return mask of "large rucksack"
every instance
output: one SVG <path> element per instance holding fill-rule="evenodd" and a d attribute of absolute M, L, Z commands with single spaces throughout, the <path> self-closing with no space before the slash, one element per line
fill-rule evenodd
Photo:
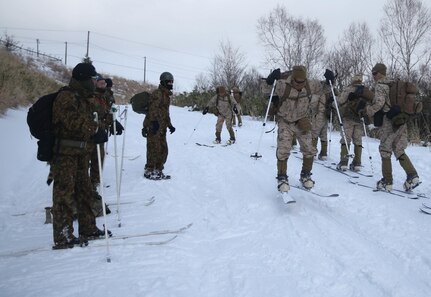
<path fill-rule="evenodd" d="M 68 87 L 63 87 L 58 91 L 54 93 L 48 94 L 41 97 L 29 108 L 27 115 L 27 122 L 31 135 L 39 140 L 37 143 L 38 144 L 37 159 L 41 161 L 50 161 L 52 158 L 52 151 L 55 140 L 52 129 L 52 111 L 53 103 L 55 99 L 59 93 Z"/>
<path fill-rule="evenodd" d="M 149 92 L 145 91 L 134 95 L 130 100 L 130 102 L 132 106 L 133 111 L 140 114 L 146 114 L 148 111 L 151 100 L 152 94 Z"/>
<path fill-rule="evenodd" d="M 400 109 L 398 110 L 409 115 L 419 114 L 422 110 L 422 103 L 417 100 L 418 89 L 416 85 L 410 82 L 399 80 L 397 80 L 390 83 L 389 86 L 390 92 L 389 90 L 390 103 L 392 108 Z"/>

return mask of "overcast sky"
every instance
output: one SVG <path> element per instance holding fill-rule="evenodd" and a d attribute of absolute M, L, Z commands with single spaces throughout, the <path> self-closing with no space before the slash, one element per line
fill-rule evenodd
<path fill-rule="evenodd" d="M 75 0 L 71 1 L 51 0 L 0 0 L 0 27 L 1 37 L 6 32 L 26 47 L 36 48 L 36 39 L 39 39 L 39 50 L 65 59 L 65 42 L 68 43 L 67 65 L 72 67 L 78 63 L 86 53 L 87 31 L 90 31 L 90 44 L 89 55 L 99 72 L 114 74 L 138 80 L 144 80 L 143 64 L 146 56 L 146 80 L 157 85 L 160 72 L 169 71 L 175 76 L 175 86 L 177 91 L 191 90 L 199 73 L 207 72 L 214 56 L 219 50 L 221 42 L 229 40 L 234 48 L 239 48 L 246 58 L 248 66 L 255 66 L 263 75 L 267 74 L 272 65 L 263 65 L 263 49 L 258 39 L 256 30 L 257 20 L 261 17 L 265 17 L 279 4 L 284 5 L 291 14 L 304 18 L 317 19 L 324 28 L 328 47 L 336 41 L 352 22 L 366 22 L 374 35 L 377 29 L 385 0 L 332 0 L 328 1 L 308 0 L 211 0 Z"/>

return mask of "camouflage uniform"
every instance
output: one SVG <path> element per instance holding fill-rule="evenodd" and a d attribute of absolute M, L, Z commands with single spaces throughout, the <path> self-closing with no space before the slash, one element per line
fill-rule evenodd
<path fill-rule="evenodd" d="M 158 89 L 153 92 L 148 111 L 144 120 L 143 125 L 144 129 L 148 131 L 147 136 L 147 161 L 144 169 L 148 172 L 157 172 L 161 173 L 167 160 L 168 154 L 168 147 L 166 137 L 167 128 L 172 127 L 169 111 L 171 91 L 164 86 L 159 85 Z M 157 122 L 159 126 L 157 131 L 152 131 L 152 125 Z"/>
<path fill-rule="evenodd" d="M 317 96 L 317 103 L 313 100 L 312 107 L 312 139 L 313 145 L 317 150 L 317 146 L 318 140 L 320 137 L 321 146 L 321 150 L 319 155 L 319 159 L 326 160 L 327 156 L 328 138 L 327 133 L 331 107 L 330 106 L 330 98 L 332 98 L 332 92 L 329 85 L 326 85 L 325 82 L 320 82 L 320 89 L 316 96 L 313 96 L 313 99 Z"/>
<path fill-rule="evenodd" d="M 416 186 L 420 183 L 419 180 L 418 173 L 405 152 L 408 144 L 407 133 L 407 125 L 406 123 L 396 127 L 386 115 L 390 109 L 389 87 L 388 85 L 391 81 L 384 76 L 374 85 L 375 99 L 374 98 L 375 103 L 366 107 L 366 113 L 370 116 L 375 115 L 377 111 L 381 110 L 385 113 L 382 125 L 379 129 L 380 141 L 379 150 L 382 162 L 382 173 L 383 177 L 377 184 L 377 188 L 384 189 L 389 191 L 392 190 L 393 181 L 391 157 L 392 153 L 393 153 L 406 173 L 407 177 L 403 187 L 408 190 Z"/>
<path fill-rule="evenodd" d="M 233 115 L 232 120 L 233 125 L 235 126 L 236 124 L 236 117 L 238 118 L 238 126 L 241 127 L 242 125 L 242 116 L 241 118 L 242 112 L 242 106 L 241 108 L 242 100 L 242 92 L 236 87 L 234 87 L 232 91 L 233 95 L 234 100 L 235 99 L 238 112 L 235 117 L 235 115 Z"/>
<path fill-rule="evenodd" d="M 306 187 L 311 188 L 314 183 L 310 178 L 313 163 L 313 159 L 316 153 L 316 149 L 312 146 L 311 123 L 309 118 L 310 98 L 311 94 L 308 94 L 304 84 L 299 92 L 294 86 L 295 66 L 292 75 L 285 79 L 279 80 L 277 83 L 275 93 L 280 98 L 279 107 L 276 115 L 278 126 L 277 148 L 276 152 L 277 162 L 277 177 L 279 181 L 279 191 L 280 189 L 280 181 L 287 180 L 287 163 L 292 147 L 292 141 L 295 136 L 300 146 L 300 150 L 303 155 L 303 164 L 301 172 L 301 180 L 304 184 L 307 180 L 313 184 L 308 183 Z M 305 77 L 305 68 L 301 68 L 304 72 Z M 290 89 L 290 92 L 286 91 Z"/>
<path fill-rule="evenodd" d="M 349 109 L 348 104 L 348 98 L 350 93 L 354 93 L 358 86 L 362 86 L 362 84 L 359 80 L 358 82 L 354 82 L 345 88 L 341 94 L 337 99 L 338 104 L 342 118 L 345 136 L 347 142 L 347 146 L 346 144 L 342 130 L 340 133 L 341 137 L 340 142 L 341 146 L 340 155 L 340 161 L 338 166 L 339 170 L 340 168 L 347 169 L 348 163 L 348 152 L 349 154 L 348 146 L 349 148 L 352 141 L 354 145 L 354 158 L 351 165 L 351 169 L 355 171 L 359 171 L 361 166 L 362 144 L 362 138 L 364 135 L 364 130 L 363 125 L 360 118 L 358 114 Z"/>
<path fill-rule="evenodd" d="M 237 105 L 237 103 L 235 99 L 225 92 L 225 96 L 216 95 L 210 99 L 206 108 L 215 108 L 215 115 L 217 116 L 216 129 L 216 138 L 215 142 L 220 143 L 221 141 L 221 133 L 224 121 L 226 123 L 226 127 L 229 133 L 231 142 L 235 142 L 235 134 L 232 127 L 233 110 L 232 112 L 233 107 Z M 217 89 L 222 88 L 218 87 Z M 216 92 L 219 93 L 219 91 Z"/>
<path fill-rule="evenodd" d="M 94 91 L 89 89 L 93 83 L 91 80 L 84 82 L 89 85 L 84 87 L 82 83 L 72 78 L 69 85 L 71 89 L 60 93 L 54 102 L 52 114 L 53 131 L 56 138 L 56 143 L 53 150 L 54 154 L 51 165 L 54 182 L 52 215 L 53 213 L 53 232 L 54 242 L 56 246 L 66 245 L 73 240 L 73 203 L 77 204 L 78 213 L 79 235 L 85 235 L 92 234 L 97 231 L 95 219 L 90 207 L 91 195 L 91 185 L 88 172 L 90 155 L 94 148 L 91 138 L 96 132 L 97 126 L 93 119 L 93 106 L 89 99 Z"/>

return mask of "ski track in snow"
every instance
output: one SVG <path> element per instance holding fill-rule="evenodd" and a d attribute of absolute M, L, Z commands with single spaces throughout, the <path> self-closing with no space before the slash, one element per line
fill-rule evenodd
<path fill-rule="evenodd" d="M 371 296 L 427 297 L 431 289 L 431 256 L 430 217 L 419 213 L 418 208 L 425 199 L 414 201 L 358 187 L 349 183 L 346 177 L 318 165 L 313 166 L 314 192 L 339 193 L 340 197 L 325 198 L 292 188 L 290 194 L 297 200 L 295 204 L 285 205 L 276 190 L 275 133 L 264 133 L 259 151 L 263 159 L 255 160 L 249 157 L 256 152 L 260 132 L 274 126 L 271 122 L 262 130 L 262 122 L 243 117 L 244 127 L 236 128 L 237 143 L 231 146 L 199 147 L 194 142 L 211 144 L 214 134 L 216 118 L 209 114 L 205 115 L 196 130 L 192 133 L 202 114 L 189 111 L 185 108 L 171 107 L 171 117 L 177 132 L 168 136 L 169 154 L 164 173 L 172 175 L 172 180 L 152 181 L 143 178 L 146 142 L 140 134 L 143 117 L 129 109 L 125 155 L 142 157 L 134 160 L 124 160 L 120 213 L 121 229 L 118 224 L 115 184 L 115 158 L 106 158 L 103 183 L 111 185 L 103 191 L 112 212 L 107 218 L 108 227 L 116 235 L 140 234 L 156 230 L 175 229 L 193 222 L 193 226 L 164 246 L 148 246 L 143 243 L 167 239 L 173 235 L 162 235 L 122 240 L 110 240 L 110 263 L 106 263 L 106 247 L 104 241 L 91 242 L 87 248 L 52 251 L 52 225 L 44 225 L 46 206 L 50 206 L 52 187 L 45 185 L 48 167 L 35 159 L 36 141 L 29 138 L 25 121 L 26 109 L 8 111 L 7 116 L 0 119 L 4 142 L 14 144 L 2 148 L 2 159 L 7 175 L 1 182 L 0 230 L 3 240 L 0 249 L 0 295 L 7 296 L 154 296 Z M 409 147 L 407 151 L 424 182 L 417 190 L 430 195 L 430 175 L 429 162 L 420 161 L 431 153 L 428 148 Z M 289 182 L 299 184 L 301 160 L 291 157 L 288 163 Z M 378 140 L 368 140 L 376 174 L 370 181 L 380 179 Z M 339 154 L 339 133 L 331 134 L 331 160 L 337 162 Z M 405 177 L 398 163 L 393 160 L 395 184 L 401 185 Z M 366 149 L 363 151 L 363 169 L 371 172 Z M 112 136 L 108 145 L 108 152 L 115 156 Z M 222 142 L 228 140 L 227 131 L 223 127 Z M 153 195 L 155 199 L 151 205 L 144 206 Z M 42 249 L 29 253 L 21 253 L 34 248 Z M 123 140 L 120 136 L 117 142 L 119 149 Z M 100 228 L 104 218 L 98 218 Z"/>

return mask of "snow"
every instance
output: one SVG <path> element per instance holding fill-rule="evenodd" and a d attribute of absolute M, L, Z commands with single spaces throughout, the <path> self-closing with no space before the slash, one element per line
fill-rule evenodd
<path fill-rule="evenodd" d="M 317 164 L 313 166 L 314 192 L 339 193 L 339 197 L 324 198 L 293 188 L 290 193 L 297 201 L 293 204 L 284 204 L 276 189 L 275 133 L 261 133 L 274 127 L 271 121 L 264 128 L 261 122 L 244 117 L 244 126 L 236 129 L 238 143 L 225 147 L 218 145 L 214 148 L 198 146 L 194 142 L 210 144 L 214 138 L 216 117 L 189 111 L 185 108 L 171 107 L 171 117 L 177 132 L 168 135 L 169 155 L 165 170 L 173 179 L 164 181 L 151 181 L 143 178 L 146 144 L 140 133 L 143 117 L 129 109 L 123 166 L 120 205 L 117 209 L 113 136 L 109 141 L 104 171 L 104 197 L 113 212 L 106 217 L 108 228 L 116 235 L 135 235 L 159 230 L 176 229 L 194 223 L 191 227 L 165 245 L 148 245 L 144 243 L 170 239 L 173 234 L 109 240 L 109 253 L 104 240 L 91 241 L 89 247 L 52 251 L 52 224 L 45 224 L 45 207 L 51 206 L 52 188 L 45 183 L 48 172 L 46 164 L 36 160 L 36 139 L 31 139 L 26 123 L 26 109 L 10 110 L 0 120 L 2 177 L 0 181 L 1 202 L 0 207 L 0 295 L 5 296 L 193 296 L 320 296 L 342 297 L 349 296 L 410 296 L 419 297 L 431 296 L 431 216 L 420 213 L 418 208 L 429 199 L 413 200 L 377 192 L 348 183 L 347 177 Z M 431 196 L 430 148 L 410 146 L 407 150 L 423 182 L 416 190 Z M 367 139 L 375 174 L 373 178 L 361 177 L 361 181 L 373 184 L 380 178 L 380 160 L 377 140 Z M 298 184 L 302 161 L 292 155 L 288 164 L 289 182 Z M 336 132 L 331 134 L 330 161 L 338 161 L 340 135 Z M 395 187 L 401 188 L 405 175 L 398 162 L 393 161 Z M 372 172 L 366 146 L 363 153 L 364 171 Z M 256 151 L 263 156 L 258 161 L 249 157 Z M 123 139 L 121 135 L 117 140 L 119 155 Z M 222 138 L 225 143 L 228 134 L 224 127 Z M 102 227 L 104 220 L 98 217 L 98 226 Z M 153 195 L 155 202 L 147 205 Z"/>

